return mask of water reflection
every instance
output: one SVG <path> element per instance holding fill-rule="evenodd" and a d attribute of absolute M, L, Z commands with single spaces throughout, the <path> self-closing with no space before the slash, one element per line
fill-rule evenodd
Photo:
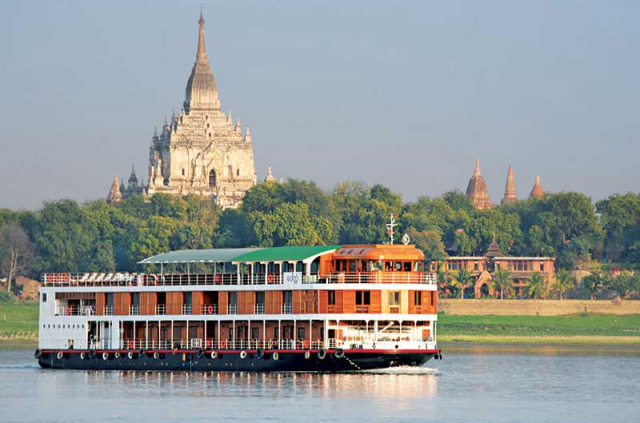
<path fill-rule="evenodd" d="M 206 373 L 134 371 L 93 371 L 79 372 L 82 376 L 83 390 L 91 390 L 100 386 L 111 385 L 123 390 L 144 390 L 148 394 L 159 396 L 170 395 L 179 395 L 182 391 L 185 395 L 201 397 L 234 397 L 255 398 L 276 396 L 280 393 L 293 394 L 303 397 L 319 397 L 327 399 L 335 398 L 364 397 L 382 399 L 404 398 L 409 399 L 434 397 L 437 393 L 438 373 L 435 369 L 406 367 L 385 370 L 341 374 L 295 373 L 206 372 Z M 59 383 L 65 385 L 67 377 L 51 379 L 53 386 L 48 386 L 52 391 L 59 392 L 65 386 L 55 386 Z"/>

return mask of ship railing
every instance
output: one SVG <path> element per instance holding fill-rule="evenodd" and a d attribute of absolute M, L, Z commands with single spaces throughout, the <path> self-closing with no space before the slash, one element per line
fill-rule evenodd
<path fill-rule="evenodd" d="M 114 315 L 114 306 L 110 305 L 106 305 L 108 306 L 104 306 L 104 315 Z"/>
<path fill-rule="evenodd" d="M 227 314 L 237 314 L 237 305 L 233 304 L 228 304 L 227 307 Z"/>
<path fill-rule="evenodd" d="M 265 310 L 265 305 L 263 304 L 255 304 L 254 307 L 254 314 L 264 314 Z"/>
<path fill-rule="evenodd" d="M 159 304 L 155 306 L 155 314 L 158 315 L 165 315 L 166 313 L 166 305 L 162 304 Z"/>
<path fill-rule="evenodd" d="M 437 286 L 437 275 L 429 273 L 397 272 L 336 272 L 328 274 L 327 283 L 349 283 L 353 284 L 376 283 L 403 284 L 424 284 Z"/>
<path fill-rule="evenodd" d="M 197 350 L 201 349 L 210 350 L 294 350 L 305 351 L 310 349 L 315 350 L 322 348 L 329 349 L 343 348 L 348 349 L 379 349 L 383 350 L 404 349 L 435 349 L 437 346 L 433 338 L 417 339 L 398 338 L 388 337 L 376 340 L 370 338 L 364 339 L 360 337 L 351 337 L 343 339 L 328 338 L 326 345 L 321 339 L 314 340 L 274 339 L 267 340 L 259 339 L 231 339 L 201 338 L 156 340 L 139 338 L 128 338 L 120 341 L 120 348 L 134 350 L 171 350 L 184 349 Z"/>
<path fill-rule="evenodd" d="M 204 304 L 201 311 L 203 315 L 204 314 L 213 315 L 217 315 L 218 313 L 218 305 L 216 304 Z"/>
<path fill-rule="evenodd" d="M 43 273 L 41 279 L 43 286 L 68 286 L 72 287 L 85 286 L 124 286 L 143 285 L 145 275 L 141 274 L 124 272 L 110 273 L 87 272 L 85 273 Z"/>
<path fill-rule="evenodd" d="M 56 316 L 86 316 L 95 315 L 95 308 L 92 306 L 69 306 L 61 305 L 56 308 Z"/>
<path fill-rule="evenodd" d="M 137 305 L 131 305 L 129 308 L 129 314 L 132 315 L 139 315 L 140 313 L 140 307 Z"/>
<path fill-rule="evenodd" d="M 182 307 L 182 314 L 185 315 L 191 315 L 192 313 L 192 305 L 190 304 L 183 304 Z"/>
<path fill-rule="evenodd" d="M 152 274 L 119 272 L 115 273 L 92 273 L 88 272 L 83 274 L 65 273 L 43 273 L 42 282 L 44 286 L 92 287 L 99 286 L 169 286 L 192 285 L 258 285 L 285 284 L 283 275 L 278 273 L 256 274 L 221 273 L 213 274 L 184 273 L 166 274 Z M 327 275 L 302 275 L 301 283 L 305 284 L 326 283 L 409 283 L 437 285 L 437 274 L 429 273 L 401 272 L 334 272 Z"/>
<path fill-rule="evenodd" d="M 290 303 L 284 303 L 286 304 L 282 304 L 282 314 L 292 314 L 292 304 Z"/>

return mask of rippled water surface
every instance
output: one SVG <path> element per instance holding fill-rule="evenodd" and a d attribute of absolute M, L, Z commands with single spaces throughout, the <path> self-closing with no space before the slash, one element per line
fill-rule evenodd
<path fill-rule="evenodd" d="M 446 354 L 444 361 L 430 361 L 427 368 L 406 368 L 355 374 L 288 374 L 131 372 L 100 372 L 39 369 L 32 357 L 32 351 L 0 351 L 0 421 L 36 422 L 41 421 L 77 422 L 82 421 L 136 422 L 193 421 L 219 421 L 418 422 L 432 421 L 463 422 L 640 422 L 640 355 L 636 352 L 584 354 L 584 350 L 457 348 Z"/>

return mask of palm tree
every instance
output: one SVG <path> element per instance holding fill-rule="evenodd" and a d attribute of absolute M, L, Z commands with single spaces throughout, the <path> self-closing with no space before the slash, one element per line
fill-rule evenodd
<path fill-rule="evenodd" d="M 555 282 L 553 286 L 554 291 L 558 293 L 560 300 L 564 300 L 564 294 L 568 291 L 575 288 L 575 280 L 572 274 L 566 270 L 562 269 L 557 272 L 556 275 Z"/>
<path fill-rule="evenodd" d="M 526 290 L 527 296 L 540 299 L 546 297 L 547 293 L 544 279 L 539 272 L 534 272 L 529 281 Z"/>
<path fill-rule="evenodd" d="M 459 289 L 460 293 L 460 299 L 464 299 L 464 293 L 465 289 L 472 285 L 473 280 L 472 276 L 466 267 L 464 267 L 457 271 L 452 281 L 452 285 Z"/>
<path fill-rule="evenodd" d="M 504 269 L 497 269 L 493 276 L 493 280 L 491 285 L 494 290 L 498 289 L 500 292 L 501 301 L 504 299 L 504 293 L 508 294 L 512 292 L 513 288 L 512 283 L 511 271 Z"/>
<path fill-rule="evenodd" d="M 437 280 L 439 288 L 439 292 L 445 292 L 445 287 L 450 281 L 451 277 L 449 272 L 446 268 L 444 261 L 438 263 L 437 270 L 436 269 Z"/>

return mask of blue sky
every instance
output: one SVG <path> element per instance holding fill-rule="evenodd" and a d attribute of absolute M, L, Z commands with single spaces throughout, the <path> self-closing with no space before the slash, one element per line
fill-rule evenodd
<path fill-rule="evenodd" d="M 218 84 L 222 107 L 251 128 L 258 178 L 263 179 L 270 163 L 276 177 L 312 180 L 328 191 L 343 179 L 385 184 L 411 202 L 421 195 L 437 196 L 450 189 L 464 190 L 478 157 L 493 201 L 498 202 L 503 195 L 508 164 L 513 165 L 519 197 L 527 196 L 538 174 L 546 191 L 581 191 L 596 200 L 617 192 L 638 191 L 640 68 L 638 56 L 640 3 L 631 1 L 390 1 L 234 1 L 204 1 L 208 55 Z M 127 178 L 132 164 L 146 182 L 149 141 L 154 129 L 183 104 L 186 83 L 195 57 L 200 1 L 166 2 L 7 1 L 0 3 L 0 112 L 4 118 L 0 130 L 0 207 L 36 209 L 46 200 L 70 198 L 80 201 L 105 197 L 114 175 Z"/>

